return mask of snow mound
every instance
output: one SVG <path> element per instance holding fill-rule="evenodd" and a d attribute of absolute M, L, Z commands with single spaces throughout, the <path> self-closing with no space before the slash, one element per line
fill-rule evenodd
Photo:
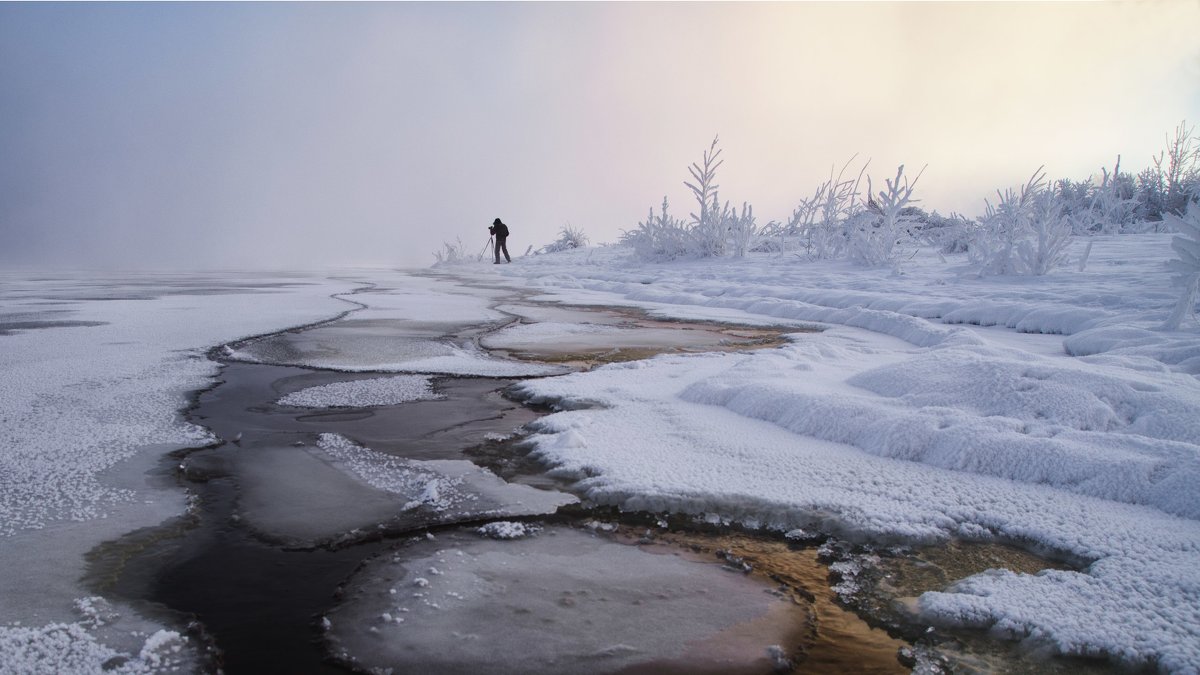
<path fill-rule="evenodd" d="M 1055 487 L 1110 500 L 1149 505 L 1177 515 L 1200 519 L 1200 492 L 1184 487 L 1200 479 L 1200 401 L 1190 387 L 1123 372 L 1114 374 L 1077 364 L 1064 365 L 1000 356 L 966 348 L 936 349 L 901 362 L 867 370 L 845 380 L 864 391 L 827 392 L 791 375 L 789 347 L 758 365 L 697 382 L 679 393 L 682 400 L 724 407 L 747 417 L 772 422 L 796 434 L 850 445 L 870 454 Z"/>

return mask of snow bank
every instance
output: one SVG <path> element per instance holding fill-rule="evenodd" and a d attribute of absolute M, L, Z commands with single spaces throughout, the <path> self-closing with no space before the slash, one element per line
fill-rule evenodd
<path fill-rule="evenodd" d="M 531 450 L 591 500 L 624 508 L 693 513 L 717 522 L 736 520 L 752 526 L 834 532 L 850 538 L 935 542 L 951 536 L 1019 541 L 1087 563 L 1082 572 L 987 573 L 921 598 L 922 611 L 931 622 L 986 627 L 1072 654 L 1098 655 L 1172 672 L 1195 672 L 1200 655 L 1200 448 L 1200 333 L 1158 331 L 1176 297 L 1163 262 L 1172 257 L 1168 236 L 1095 237 L 1087 271 L 1018 279 L 969 277 L 928 255 L 906 263 L 903 274 L 781 257 L 751 256 L 747 260 L 638 265 L 618 249 L 540 256 L 497 272 L 539 289 L 548 300 L 642 306 L 679 317 L 720 308 L 831 325 L 818 336 L 797 336 L 784 348 L 741 354 L 662 357 L 517 385 L 520 395 L 563 411 L 535 422 Z M 1047 335 L 1062 335 L 1055 350 Z"/>

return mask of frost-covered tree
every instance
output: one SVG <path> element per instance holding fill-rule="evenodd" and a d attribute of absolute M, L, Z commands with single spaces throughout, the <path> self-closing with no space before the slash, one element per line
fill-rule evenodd
<path fill-rule="evenodd" d="M 1167 137 L 1167 146 L 1154 160 L 1155 168 L 1161 177 L 1165 190 L 1164 213 L 1182 215 L 1188 206 L 1189 194 L 1200 173 L 1200 138 L 1194 134 L 1194 128 L 1189 127 L 1185 120 L 1176 128 L 1174 138 Z"/>
<path fill-rule="evenodd" d="M 1172 247 L 1178 255 L 1178 259 L 1168 261 L 1168 266 L 1175 274 L 1175 282 L 1181 289 L 1181 295 L 1174 309 L 1163 326 L 1163 330 L 1178 330 L 1185 318 L 1195 312 L 1198 297 L 1200 297 L 1200 201 L 1189 202 L 1186 214 L 1182 217 L 1169 213 L 1165 218 L 1180 234 L 1172 238 Z"/>
<path fill-rule="evenodd" d="M 697 207 L 690 215 L 690 221 L 685 223 L 668 215 L 665 196 L 661 214 L 656 217 L 652 208 L 649 218 L 634 231 L 622 233 L 621 243 L 632 246 L 638 258 L 662 260 L 683 257 L 714 257 L 728 255 L 742 256 L 751 249 L 758 231 L 752 207 L 744 202 L 740 210 L 720 201 L 716 179 L 716 172 L 723 162 L 720 158 L 719 138 L 714 138 L 708 150 L 703 153 L 702 161 L 688 166 L 691 180 L 683 182 L 695 198 Z"/>
<path fill-rule="evenodd" d="M 726 211 L 722 209 L 718 194 L 719 186 L 716 182 L 716 170 L 724 161 L 719 159 L 722 150 L 718 147 L 719 137 L 714 137 L 710 148 L 703 153 L 702 163 L 693 163 L 688 169 L 693 181 L 685 181 L 697 203 L 697 211 L 690 214 L 692 220 L 690 231 L 695 249 L 694 254 L 699 257 L 715 257 L 725 255 L 727 247 Z"/>

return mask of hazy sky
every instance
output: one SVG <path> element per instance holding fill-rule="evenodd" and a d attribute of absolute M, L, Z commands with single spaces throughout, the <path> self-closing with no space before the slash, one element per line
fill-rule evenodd
<path fill-rule="evenodd" d="M 1122 154 L 1123 168 L 1144 169 L 1182 118 L 1200 124 L 1200 0 L 1110 3 L 704 3 L 0 4 L 0 268 L 54 266 L 165 268 L 371 264 L 426 267 L 442 241 L 460 239 L 473 254 L 483 247 L 495 216 L 511 224 L 513 253 L 550 242 L 567 222 L 586 231 L 594 242 L 614 241 L 668 195 L 678 216 L 689 212 L 686 169 L 719 133 L 725 161 L 719 175 L 723 199 L 752 202 L 760 222 L 784 218 L 831 170 L 858 153 L 879 183 L 902 163 L 914 171 L 929 165 L 916 190 L 926 209 L 977 215 L 996 188 L 1018 184 L 1043 163 L 1051 177 L 1085 178 Z"/>

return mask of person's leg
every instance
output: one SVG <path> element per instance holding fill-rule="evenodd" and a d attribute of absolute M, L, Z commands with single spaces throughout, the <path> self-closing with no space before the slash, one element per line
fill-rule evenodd
<path fill-rule="evenodd" d="M 511 258 L 507 249 L 506 242 L 506 237 L 500 240 L 500 245 L 502 248 L 506 262 L 511 263 Z"/>
<path fill-rule="evenodd" d="M 500 237 L 496 237 L 494 243 L 494 264 L 499 264 L 500 260 L 500 256 L 501 250 L 504 245 L 504 238 Z"/>

